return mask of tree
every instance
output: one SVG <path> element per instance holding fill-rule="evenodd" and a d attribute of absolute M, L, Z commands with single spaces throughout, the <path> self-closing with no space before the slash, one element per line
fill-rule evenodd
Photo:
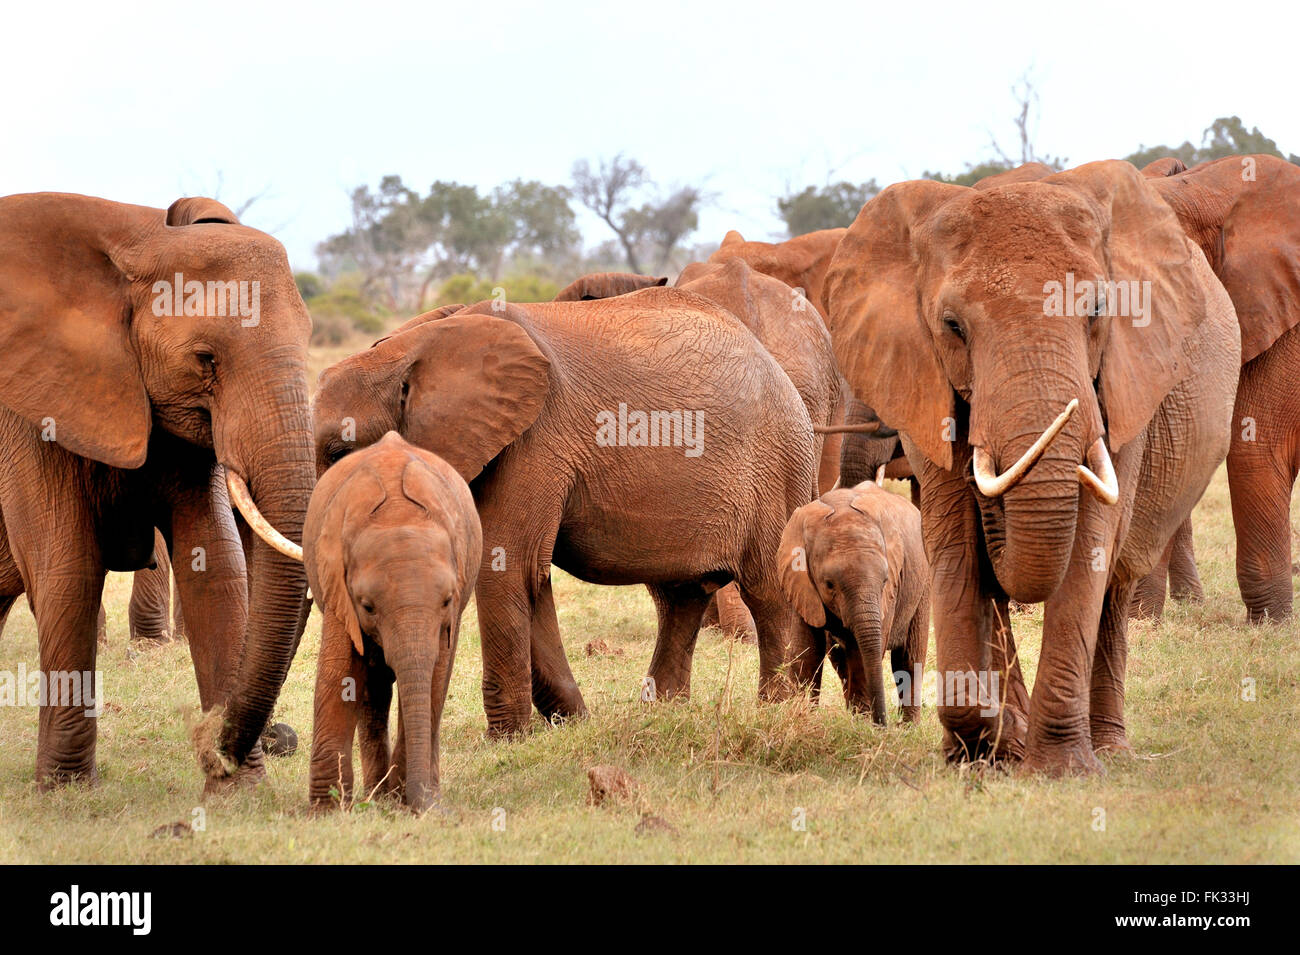
<path fill-rule="evenodd" d="M 778 213 L 785 223 L 790 238 L 822 229 L 845 227 L 851 224 L 864 204 L 880 191 L 875 178 L 857 185 L 844 181 L 820 187 L 809 186 L 800 192 L 788 194 L 777 200 Z"/>
<path fill-rule="evenodd" d="M 1257 126 L 1248 131 L 1239 116 L 1217 118 L 1203 132 L 1200 148 L 1187 141 L 1176 147 L 1161 145 L 1149 147 L 1140 145 L 1138 151 L 1124 158 L 1140 168 L 1155 160 L 1169 156 L 1177 157 L 1189 168 L 1199 163 L 1232 155 L 1253 154 L 1266 154 L 1288 159 L 1291 163 L 1300 165 L 1300 157 L 1295 154 L 1284 156 L 1274 141 L 1263 134 Z"/>
<path fill-rule="evenodd" d="M 609 161 L 601 160 L 594 171 L 587 160 L 576 161 L 572 169 L 573 195 L 587 208 L 598 216 L 616 235 L 630 271 L 642 273 L 642 261 L 652 260 L 656 272 L 666 269 L 679 245 L 698 227 L 698 211 L 708 202 L 705 194 L 697 187 L 681 187 L 663 198 L 657 195 L 642 199 L 640 206 L 633 205 L 640 193 L 653 184 L 646 171 L 637 161 L 619 154 Z"/>

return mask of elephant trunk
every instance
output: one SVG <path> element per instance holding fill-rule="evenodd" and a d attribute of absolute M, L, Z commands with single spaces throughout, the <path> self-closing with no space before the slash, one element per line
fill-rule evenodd
<path fill-rule="evenodd" d="M 243 484 L 261 517 L 293 546 L 300 546 L 304 519 L 316 476 L 304 372 L 294 352 L 285 354 L 279 367 L 269 368 L 259 382 L 242 389 L 242 418 L 234 410 L 225 415 L 216 449 L 219 461 L 238 479 L 231 486 Z M 215 754 L 227 775 L 247 761 L 260 762 L 259 740 L 273 710 L 303 630 L 306 580 L 302 563 L 258 537 L 252 543 L 247 570 L 249 576 L 247 628 L 238 669 L 230 683 Z M 199 753 L 210 777 L 223 774 Z M 249 425 L 250 419 L 261 419 L 258 425 Z"/>
<path fill-rule="evenodd" d="M 844 420 L 845 425 L 876 423 L 881 426 L 875 432 L 846 434 L 842 443 L 840 457 L 840 487 L 851 487 L 869 480 L 874 480 L 879 468 L 889 463 L 897 453 L 899 442 L 897 432 L 880 422 L 878 417 L 871 408 L 856 398 L 848 398 Z"/>
<path fill-rule="evenodd" d="M 878 724 L 885 724 L 885 711 L 884 690 L 881 663 L 884 649 L 883 634 L 883 614 L 879 599 L 875 595 L 874 589 L 871 594 L 860 599 L 856 604 L 848 622 L 863 659 L 867 682 L 867 690 L 873 721 Z"/>
<path fill-rule="evenodd" d="M 998 583 L 1011 598 L 1028 603 L 1044 602 L 1059 588 L 1067 572 L 1073 550 L 1078 516 L 1080 485 L 1079 465 L 1084 459 L 1085 439 L 1097 429 L 1093 423 L 1101 418 L 1095 404 L 1080 408 L 1078 400 L 1066 396 L 1036 397 L 1025 406 L 1001 408 L 987 419 L 985 446 L 977 446 L 974 466 L 989 553 Z M 1025 393 L 1006 388 L 1008 394 Z"/>
<path fill-rule="evenodd" d="M 433 648 L 419 645 L 427 642 L 427 631 L 421 630 L 400 639 L 405 649 L 389 662 L 396 674 L 406 758 L 404 804 L 413 811 L 421 814 L 431 808 L 439 788 L 436 756 L 434 752 L 434 715 L 432 711 L 432 689 L 436 658 Z"/>

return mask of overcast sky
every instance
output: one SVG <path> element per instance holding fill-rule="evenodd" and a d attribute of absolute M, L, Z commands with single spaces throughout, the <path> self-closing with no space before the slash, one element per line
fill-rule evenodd
<path fill-rule="evenodd" d="M 299 10 L 266 0 L 215 4 L 206 13 L 177 4 L 7 5 L 0 70 L 0 194 L 53 189 L 163 207 L 182 194 L 213 194 L 232 205 L 265 190 L 244 221 L 277 234 L 297 268 L 313 266 L 315 242 L 349 224 L 349 189 L 393 172 L 422 192 L 437 178 L 491 186 L 518 177 L 566 184 L 573 160 L 625 153 L 638 159 L 663 187 L 696 182 L 718 197 L 693 241 L 716 241 L 733 226 L 752 238 L 773 238 L 782 230 L 773 199 L 788 187 L 875 177 L 882 185 L 991 156 L 990 136 L 1014 148 L 1012 83 L 1029 68 L 1042 97 L 1037 147 L 1074 163 L 1124 155 L 1143 144 L 1193 142 L 1216 116 L 1237 114 L 1276 140 L 1284 152 L 1300 152 L 1300 115 L 1293 69 L 1300 15 L 1291 4 L 1244 3 L 1208 26 L 1196 10 L 1135 3 L 1009 4 L 900 4 L 896 11 L 858 2 L 709 3 L 666 0 L 633 6 L 609 2 L 304 4 Z M 597 222 L 582 220 L 589 244 L 610 238 Z"/>

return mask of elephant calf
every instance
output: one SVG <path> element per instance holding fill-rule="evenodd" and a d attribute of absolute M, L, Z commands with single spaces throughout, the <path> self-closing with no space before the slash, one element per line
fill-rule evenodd
<path fill-rule="evenodd" d="M 920 512 L 907 501 L 869 481 L 850 488 L 836 488 L 794 511 L 785 528 L 779 550 L 779 572 L 784 595 L 812 630 L 815 645 L 801 650 L 820 662 L 826 656 L 829 636 L 831 659 L 844 682 L 845 701 L 855 710 L 870 713 L 877 724 L 886 722 L 881 657 L 888 648 L 904 721 L 916 721 L 920 712 L 920 682 L 929 636 L 929 570 L 922 541 Z"/>
<path fill-rule="evenodd" d="M 439 457 L 410 445 L 391 431 L 379 442 L 344 459 L 325 473 L 312 495 L 304 530 L 304 559 L 311 590 L 324 616 L 317 674 L 309 796 L 315 808 L 329 807 L 333 788 L 344 801 L 352 793 L 352 734 L 359 728 L 365 791 L 397 794 L 414 811 L 428 810 L 439 790 L 438 735 L 462 614 L 476 583 L 482 547 L 481 527 L 469 489 L 456 471 Z M 388 718 L 394 680 L 399 692 L 396 749 L 390 752 Z"/>

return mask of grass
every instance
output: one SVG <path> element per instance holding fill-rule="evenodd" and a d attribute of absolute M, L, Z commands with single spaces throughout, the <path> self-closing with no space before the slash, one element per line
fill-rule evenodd
<path fill-rule="evenodd" d="M 878 729 L 847 714 L 832 679 L 820 704 L 756 705 L 757 651 L 705 630 L 696 652 L 692 701 L 649 707 L 637 701 L 655 630 L 653 608 L 644 589 L 592 587 L 556 571 L 557 605 L 572 665 L 593 716 L 557 729 L 537 720 L 526 739 L 494 744 L 484 739 L 477 624 L 472 610 L 467 614 L 443 731 L 444 812 L 416 818 L 379 803 L 316 819 L 305 812 L 319 614 L 314 614 L 276 713 L 298 730 L 303 742 L 296 756 L 270 761 L 268 780 L 259 789 L 205 800 L 185 729 L 198 704 L 187 648 L 176 643 L 136 652 L 126 646 L 129 575 L 112 575 L 106 594 L 111 646 L 100 654 L 109 708 L 99 722 L 100 784 L 38 795 L 33 780 L 37 717 L 31 708 L 0 708 L 0 862 L 230 863 L 485 862 L 977 862 L 1199 863 L 1300 861 L 1299 624 L 1249 627 L 1237 593 L 1226 480 L 1220 472 L 1196 514 L 1198 557 L 1207 598 L 1202 606 L 1169 605 L 1161 623 L 1132 625 L 1127 718 L 1137 755 L 1110 758 L 1106 776 L 1061 781 L 951 767 L 939 757 L 939 727 L 932 707 L 916 727 Z M 16 607 L 0 644 L 0 670 L 38 665 L 34 623 L 23 605 Z M 586 768 L 599 764 L 618 765 L 639 782 L 633 799 L 589 806 Z M 1013 621 L 1030 680 L 1037 660 L 1042 608 Z M 151 838 L 157 827 L 195 820 L 201 807 L 205 827 L 188 838 Z M 1255 679 L 1256 702 L 1241 701 L 1242 678 Z M 599 639 L 612 651 L 588 656 L 583 646 Z"/>

